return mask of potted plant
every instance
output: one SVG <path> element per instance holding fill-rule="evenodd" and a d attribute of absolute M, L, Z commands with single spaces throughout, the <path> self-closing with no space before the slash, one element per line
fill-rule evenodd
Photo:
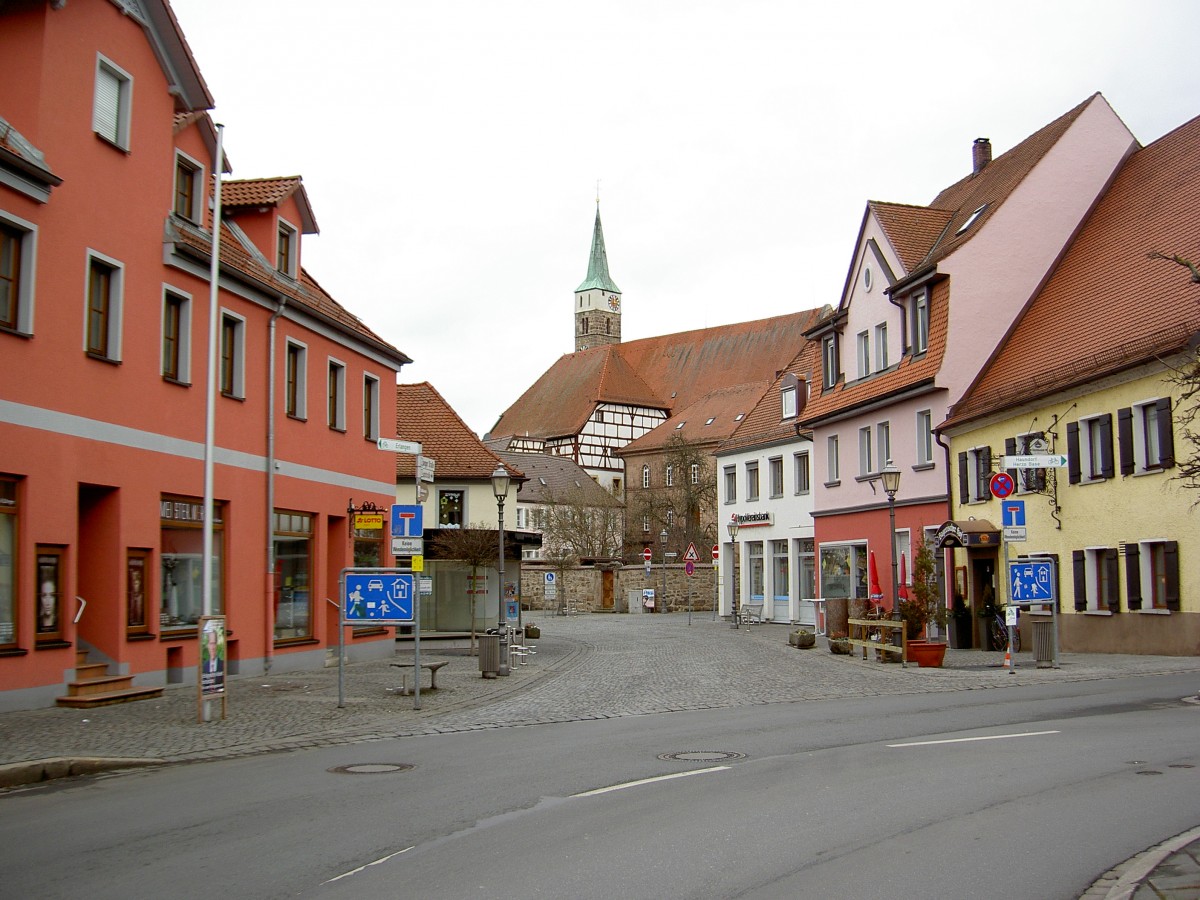
<path fill-rule="evenodd" d="M 917 662 L 924 667 L 941 667 L 946 647 L 944 642 L 929 642 L 924 640 L 927 627 L 931 622 L 943 627 L 947 623 L 949 612 L 938 596 L 934 559 L 931 549 L 922 541 L 917 545 L 913 558 L 912 585 L 908 590 L 909 596 L 899 602 L 900 615 L 905 624 L 909 651 L 906 659 Z"/>

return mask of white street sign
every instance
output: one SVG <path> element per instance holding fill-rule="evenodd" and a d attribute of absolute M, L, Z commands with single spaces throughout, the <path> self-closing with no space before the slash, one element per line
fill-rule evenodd
<path fill-rule="evenodd" d="M 423 482 L 432 483 L 435 481 L 435 468 L 436 464 L 435 459 L 421 455 L 417 459 L 417 466 L 418 480 Z"/>
<path fill-rule="evenodd" d="M 1003 530 L 1004 539 L 1011 542 L 1023 542 L 1027 540 L 1027 531 L 1026 526 L 1005 526 Z"/>
<path fill-rule="evenodd" d="M 379 438 L 377 441 L 377 448 L 383 451 L 401 453 L 413 455 L 420 455 L 422 448 L 419 442 L 395 439 Z"/>
<path fill-rule="evenodd" d="M 392 553 L 396 555 L 410 556 L 419 555 L 423 555 L 423 538 L 392 537 Z"/>
<path fill-rule="evenodd" d="M 1001 469 L 1013 468 L 1017 469 L 1030 468 L 1054 468 L 1068 466 L 1068 456 L 1059 454 L 1055 455 L 1033 454 L 1031 455 L 1005 455 L 1001 457 Z"/>

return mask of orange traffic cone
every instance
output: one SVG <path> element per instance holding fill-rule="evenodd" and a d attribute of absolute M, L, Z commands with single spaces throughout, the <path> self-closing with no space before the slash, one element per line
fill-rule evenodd
<path fill-rule="evenodd" d="M 1010 649 L 1006 648 L 1004 660 L 1004 667 L 1011 670 L 1011 665 L 1012 661 Z"/>

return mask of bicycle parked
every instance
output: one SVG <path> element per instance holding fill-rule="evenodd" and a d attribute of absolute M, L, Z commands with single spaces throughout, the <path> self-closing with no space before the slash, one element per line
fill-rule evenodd
<path fill-rule="evenodd" d="M 1006 620 L 1005 606 L 992 606 L 984 612 L 988 618 L 988 631 L 992 648 L 998 650 L 1007 650 L 1009 629 Z M 1020 630 L 1014 626 L 1013 633 L 1014 638 L 1012 652 L 1020 652 L 1021 646 Z"/>

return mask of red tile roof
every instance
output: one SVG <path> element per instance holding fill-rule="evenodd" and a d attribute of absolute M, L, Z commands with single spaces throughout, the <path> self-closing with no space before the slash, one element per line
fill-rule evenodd
<path fill-rule="evenodd" d="M 955 425 L 1112 374 L 1182 348 L 1200 332 L 1200 287 L 1193 283 L 1187 270 L 1165 260 L 1147 258 L 1150 250 L 1200 261 L 1200 233 L 1196 228 L 1200 199 L 1200 118 L 1196 118 L 1130 156 L 1048 281 L 1024 313 L 975 384 L 951 413 L 946 425 Z"/>
<path fill-rule="evenodd" d="M 488 436 L 526 435 L 545 439 L 577 434 L 599 403 L 610 402 L 675 411 L 683 409 L 710 393 L 732 383 L 761 382 L 766 385 L 805 342 L 804 331 L 817 322 L 817 309 L 760 320 L 704 329 L 610 345 L 564 355 L 500 417 Z"/>
<path fill-rule="evenodd" d="M 301 176 L 266 178 L 222 181 L 222 208 L 226 212 L 235 216 L 239 211 L 268 207 L 276 207 L 294 195 L 304 220 L 302 231 L 307 234 L 320 233 L 306 192 L 303 187 Z"/>
<path fill-rule="evenodd" d="M 661 449 L 677 436 L 693 445 L 717 444 L 735 432 L 740 422 L 750 413 L 771 383 L 763 380 L 716 389 L 678 412 L 661 425 L 617 451 L 618 456 Z"/>
<path fill-rule="evenodd" d="M 502 459 L 484 445 L 431 384 L 423 382 L 415 384 L 401 384 L 396 386 L 396 433 L 401 439 L 419 441 L 422 446 L 422 455 L 435 460 L 437 479 L 487 480 Z M 416 457 L 408 454 L 397 454 L 397 479 L 410 481 L 415 478 Z M 518 480 L 524 480 L 524 473 L 510 465 L 505 464 L 511 475 Z"/>
<path fill-rule="evenodd" d="M 820 354 L 819 342 L 809 341 L 763 395 L 753 409 L 738 426 L 735 432 L 719 446 L 720 453 L 792 440 L 798 436 L 798 424 L 805 411 L 801 405 L 798 417 L 783 420 L 781 391 L 784 379 L 789 375 L 794 375 L 797 380 L 798 403 L 805 404 L 806 381 L 818 367 Z"/>

